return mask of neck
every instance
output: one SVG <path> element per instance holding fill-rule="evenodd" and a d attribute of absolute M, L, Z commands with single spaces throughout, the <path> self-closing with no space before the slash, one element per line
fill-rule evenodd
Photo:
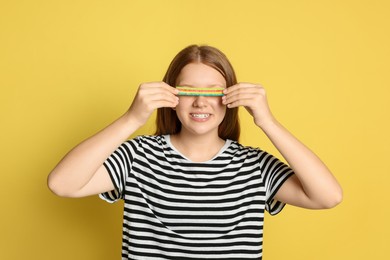
<path fill-rule="evenodd" d="M 225 143 L 225 140 L 221 139 L 218 135 L 192 135 L 188 134 L 181 132 L 176 135 L 172 135 L 171 138 L 172 145 L 184 155 L 191 160 L 195 162 L 207 161 L 211 159 L 218 153 Z"/>

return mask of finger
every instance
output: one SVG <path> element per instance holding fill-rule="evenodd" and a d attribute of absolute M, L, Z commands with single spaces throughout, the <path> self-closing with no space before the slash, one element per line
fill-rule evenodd
<path fill-rule="evenodd" d="M 144 97 L 146 98 L 158 95 L 169 97 L 176 100 L 176 96 L 178 92 L 176 89 L 163 82 L 150 82 L 148 83 L 144 83 L 139 87 L 138 94 L 140 97 Z"/>
<path fill-rule="evenodd" d="M 222 99 L 223 104 L 228 104 L 234 102 L 238 100 L 245 99 L 250 99 L 254 101 L 254 102 L 259 101 L 264 97 L 264 94 L 261 89 L 255 88 L 247 88 L 245 89 L 237 90 L 229 94 L 225 95 Z"/>
<path fill-rule="evenodd" d="M 154 92 L 150 94 L 147 98 L 146 97 L 144 103 L 153 103 L 162 102 L 166 104 L 168 104 L 169 105 L 165 105 L 169 107 L 175 106 L 177 105 L 179 101 L 179 97 L 175 95 L 170 92 L 164 91 L 160 91 L 158 92 Z M 157 107 L 161 107 L 161 105 L 160 105 Z"/>
<path fill-rule="evenodd" d="M 226 104 L 227 107 L 230 108 L 242 106 L 246 107 L 250 107 L 254 104 L 256 103 L 254 99 L 252 97 L 249 97 L 245 98 L 235 99 L 227 103 Z"/>
<path fill-rule="evenodd" d="M 162 88 L 163 88 L 173 94 L 176 95 L 179 93 L 179 90 L 174 87 L 173 87 L 169 85 L 164 82 L 161 83 L 163 83 Z"/>
<path fill-rule="evenodd" d="M 150 111 L 155 110 L 161 108 L 167 107 L 168 108 L 173 108 L 177 106 L 177 103 L 169 101 L 163 100 L 158 100 L 154 102 L 149 104 L 148 107 L 148 108 Z"/>
<path fill-rule="evenodd" d="M 255 87 L 248 87 L 246 88 L 241 88 L 228 92 L 230 93 L 225 94 L 225 96 L 230 97 L 236 96 L 237 95 L 248 94 L 255 95 L 262 94 L 263 92 L 261 88 Z"/>
<path fill-rule="evenodd" d="M 136 116 L 138 116 L 145 115 L 142 117 L 144 117 L 148 118 L 151 114 L 151 113 L 157 109 L 165 107 L 172 108 L 176 107 L 177 104 L 173 102 L 164 100 L 156 100 L 154 101 L 145 103 L 145 104 L 140 107 L 141 106 L 134 107 L 133 110 Z"/>
<path fill-rule="evenodd" d="M 139 88 L 145 91 L 159 91 L 159 90 L 163 91 L 167 91 L 173 94 L 175 94 L 179 91 L 175 88 L 173 87 L 164 82 L 149 82 L 145 83 L 142 83 Z"/>
<path fill-rule="evenodd" d="M 261 85 L 257 84 L 247 83 L 243 83 L 241 82 L 229 87 L 224 90 L 224 94 L 229 94 L 233 93 L 237 91 L 244 90 L 252 89 L 254 88 L 261 87 Z"/>
<path fill-rule="evenodd" d="M 237 94 L 226 96 L 223 98 L 223 103 L 227 104 L 230 103 L 235 102 L 242 99 L 256 99 L 255 95 L 254 95 L 251 93 L 239 93 Z"/>
<path fill-rule="evenodd" d="M 150 84 L 151 89 L 165 91 L 167 91 L 175 95 L 177 95 L 179 91 L 174 87 L 171 86 L 164 82 L 151 82 L 151 86 Z"/>

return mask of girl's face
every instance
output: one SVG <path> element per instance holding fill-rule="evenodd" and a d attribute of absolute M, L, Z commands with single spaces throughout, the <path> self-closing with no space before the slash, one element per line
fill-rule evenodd
<path fill-rule="evenodd" d="M 188 134 L 197 135 L 213 134 L 218 136 L 218 127 L 223 120 L 226 112 L 226 106 L 223 105 L 221 97 L 199 96 L 180 96 L 179 103 L 176 108 L 176 112 L 179 119 L 182 124 L 182 130 Z M 177 86 L 195 87 L 193 88 L 206 87 L 210 88 L 221 87 L 226 88 L 226 82 L 223 76 L 215 69 L 202 63 L 190 63 L 185 66 L 180 73 L 177 79 Z"/>

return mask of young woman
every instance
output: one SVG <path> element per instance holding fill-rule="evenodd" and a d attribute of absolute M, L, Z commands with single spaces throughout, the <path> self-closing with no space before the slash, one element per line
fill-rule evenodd
<path fill-rule="evenodd" d="M 122 259 L 262 259 L 263 218 L 265 210 L 274 215 L 281 211 L 286 203 L 304 208 L 321 209 L 335 207 L 342 199 L 342 188 L 321 160 L 290 133 L 274 118 L 267 103 L 266 92 L 261 85 L 248 83 L 237 83 L 233 68 L 224 54 L 214 47 L 192 45 L 179 52 L 170 65 L 162 82 L 154 82 L 141 84 L 134 100 L 126 113 L 106 128 L 78 145 L 66 155 L 50 174 L 48 180 L 49 188 L 59 196 L 80 197 L 98 194 L 109 203 L 124 198 Z M 268 153 L 257 148 L 243 146 L 238 143 L 239 133 L 238 107 L 244 107 L 252 115 L 254 122 L 269 138 L 288 163 L 287 165 Z M 178 96 L 179 92 L 174 86 L 185 86 L 191 88 L 223 88 L 223 97 L 207 96 Z M 155 135 L 126 139 L 145 123 L 157 108 L 157 130 Z"/>

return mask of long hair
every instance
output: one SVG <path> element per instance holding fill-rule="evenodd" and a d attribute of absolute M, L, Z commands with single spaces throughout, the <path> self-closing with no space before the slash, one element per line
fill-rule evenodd
<path fill-rule="evenodd" d="M 194 45 L 190 45 L 178 53 L 171 62 L 163 79 L 164 82 L 171 86 L 176 86 L 177 79 L 181 71 L 187 64 L 194 63 L 202 63 L 211 67 L 220 72 L 226 81 L 226 86 L 229 87 L 236 84 L 237 82 L 236 76 L 233 67 L 225 55 L 219 50 L 214 47 L 202 45 L 203 46 Z M 181 123 L 173 109 L 164 107 L 157 110 L 156 125 L 156 135 L 175 134 L 179 133 L 181 129 Z M 238 141 L 240 133 L 240 129 L 238 113 L 238 108 L 232 108 L 226 110 L 225 116 L 219 127 L 218 131 L 219 137 L 225 140 L 228 139 Z"/>

